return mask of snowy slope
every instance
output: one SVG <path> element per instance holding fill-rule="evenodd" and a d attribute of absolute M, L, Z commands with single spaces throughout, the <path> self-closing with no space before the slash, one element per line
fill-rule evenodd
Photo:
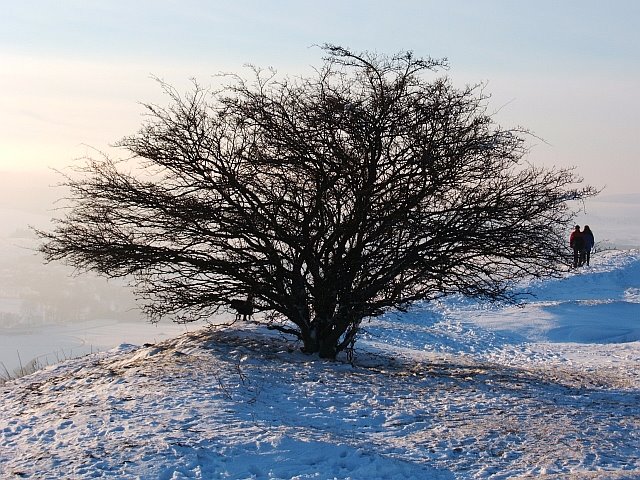
<path fill-rule="evenodd" d="M 640 251 L 623 251 L 597 254 L 590 267 L 561 279 L 530 284 L 536 296 L 526 308 L 495 308 L 454 297 L 436 304 L 417 306 L 407 314 L 390 314 L 365 324 L 354 362 L 327 362 L 300 354 L 294 341 L 252 327 L 226 332 L 204 329 L 148 346 L 128 345 L 55 365 L 0 387 L 0 478 L 237 479 L 367 479 L 640 478 Z"/>

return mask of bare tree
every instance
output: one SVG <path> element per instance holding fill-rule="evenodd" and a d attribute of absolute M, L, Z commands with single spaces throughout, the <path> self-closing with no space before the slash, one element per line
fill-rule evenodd
<path fill-rule="evenodd" d="M 171 103 L 166 107 L 148 105 L 148 119 L 140 132 L 119 142 L 140 165 L 128 171 L 128 163 L 104 158 L 88 161 L 77 178 L 65 177 L 72 193 L 69 210 L 51 232 L 39 232 L 46 261 L 63 260 L 81 269 L 94 270 L 111 277 L 129 276 L 152 319 L 173 315 L 180 321 L 197 320 L 244 301 L 245 312 L 264 312 L 257 320 L 302 339 L 304 350 L 330 359 L 354 341 L 363 319 L 454 292 L 490 300 L 516 301 L 512 286 L 521 277 L 555 275 L 568 264 L 565 233 L 574 215 L 567 202 L 596 194 L 592 187 L 582 187 L 573 170 L 536 168 L 525 161 L 527 132 L 521 129 L 501 129 L 487 112 L 487 98 L 480 85 L 456 89 L 446 77 L 436 77 L 433 71 L 446 66 L 445 61 L 417 58 L 409 52 L 390 57 L 367 53 L 356 54 L 341 47 L 326 45 L 324 63 L 311 77 L 281 79 L 273 72 L 254 69 L 251 82 L 233 75 L 227 87 L 215 92 L 197 86 L 186 97 L 163 84 Z"/>

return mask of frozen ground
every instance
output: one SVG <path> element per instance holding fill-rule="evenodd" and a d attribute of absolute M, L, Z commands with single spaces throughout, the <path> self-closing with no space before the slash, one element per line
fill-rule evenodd
<path fill-rule="evenodd" d="M 477 479 L 536 478 L 573 479 L 640 479 L 640 250 L 602 252 L 594 257 L 592 266 L 564 278 L 530 285 L 537 297 L 525 308 L 491 308 L 453 297 L 437 304 L 418 306 L 407 314 L 389 315 L 366 324 L 353 363 L 320 361 L 299 353 L 293 341 L 253 328 L 225 332 L 203 329 L 147 346 L 127 345 L 55 365 L 0 387 L 0 478 L 237 479 Z"/>

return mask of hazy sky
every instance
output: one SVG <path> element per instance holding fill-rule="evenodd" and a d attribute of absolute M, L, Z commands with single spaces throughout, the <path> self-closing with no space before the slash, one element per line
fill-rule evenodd
<path fill-rule="evenodd" d="M 374 50 L 385 54 L 411 49 L 418 55 L 449 58 L 449 76 L 459 84 L 487 81 L 497 119 L 504 127 L 523 125 L 546 141 L 534 141 L 530 161 L 545 165 L 576 166 L 587 183 L 606 188 L 606 193 L 640 193 L 640 1 L 634 0 L 501 0 L 371 0 L 231 0 L 227 1 L 165 0 L 0 0 L 0 171 L 62 168 L 93 149 L 104 150 L 123 136 L 134 133 L 141 124 L 143 109 L 138 102 L 165 102 L 151 75 L 163 78 L 183 90 L 192 76 L 205 85 L 219 71 L 241 71 L 245 63 L 275 67 L 281 72 L 308 72 L 309 65 L 320 65 L 322 51 L 312 45 L 335 43 L 357 50 Z"/>

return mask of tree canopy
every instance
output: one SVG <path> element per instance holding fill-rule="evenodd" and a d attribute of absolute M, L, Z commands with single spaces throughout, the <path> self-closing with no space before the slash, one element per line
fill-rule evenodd
<path fill-rule="evenodd" d="M 324 61 L 309 77 L 281 78 L 274 71 L 254 69 L 250 80 L 233 74 L 219 91 L 198 86 L 183 96 L 165 83 L 169 106 L 146 105 L 148 117 L 139 132 L 118 142 L 130 154 L 128 160 L 89 159 L 76 176 L 68 175 L 64 183 L 71 188 L 69 209 L 50 232 L 38 232 L 44 240 L 41 249 L 48 261 L 63 260 L 81 269 L 94 270 L 110 277 L 129 277 L 151 319 L 173 316 L 181 322 L 206 318 L 241 301 L 255 313 L 254 320 L 299 337 L 305 351 L 331 358 L 354 342 L 363 319 L 454 292 L 490 300 L 515 300 L 513 284 L 524 276 L 553 276 L 567 265 L 566 231 L 574 216 L 568 202 L 596 194 L 592 187 L 583 187 L 572 169 L 540 168 L 526 163 L 528 131 L 520 128 L 503 129 L 487 110 L 488 99 L 481 86 L 455 87 L 449 79 L 436 73 L 447 63 L 406 52 L 393 56 L 354 52 L 326 44 Z"/>

